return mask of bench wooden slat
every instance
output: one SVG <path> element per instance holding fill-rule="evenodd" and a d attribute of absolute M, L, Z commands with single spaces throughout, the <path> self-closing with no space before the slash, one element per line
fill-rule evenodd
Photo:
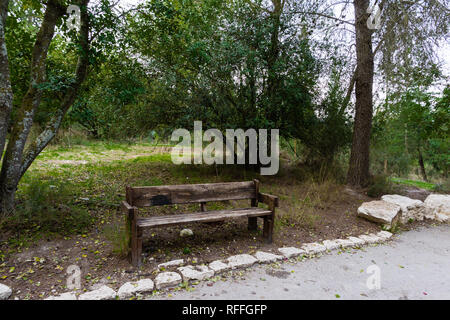
<path fill-rule="evenodd" d="M 208 184 L 199 184 L 181 185 L 163 186 L 141 187 L 130 187 L 132 196 L 132 206 L 145 207 L 163 205 L 196 203 L 231 200 L 254 199 L 257 197 L 255 184 L 252 180 L 247 182 L 216 183 Z"/>
<path fill-rule="evenodd" d="M 186 214 L 180 214 L 169 216 L 165 216 L 145 218 L 137 218 L 137 225 L 142 228 L 151 227 L 175 225 L 197 222 L 209 222 L 222 221 L 226 219 L 245 217 L 259 217 L 271 215 L 273 211 L 261 208 L 246 208 L 242 209 L 223 210 L 211 211 L 207 211 L 198 213 Z"/>

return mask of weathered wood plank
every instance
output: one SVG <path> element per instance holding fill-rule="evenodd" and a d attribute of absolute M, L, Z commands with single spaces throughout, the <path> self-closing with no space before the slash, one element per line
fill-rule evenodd
<path fill-rule="evenodd" d="M 256 198 L 255 184 L 252 180 L 247 182 L 216 183 L 210 184 L 176 185 L 170 186 L 136 187 L 131 188 L 129 194 L 133 196 L 131 204 L 138 207 L 143 207 L 175 204 L 198 203 L 216 201 L 252 199 Z"/>
<path fill-rule="evenodd" d="M 222 210 L 215 211 L 199 212 L 201 213 L 184 214 L 146 218 L 139 218 L 137 221 L 137 225 L 142 228 L 151 227 L 175 225 L 197 222 L 213 222 L 242 217 L 261 217 L 272 214 L 272 211 L 261 208 L 246 208 L 242 209 Z"/>
<path fill-rule="evenodd" d="M 254 207 L 258 207 L 258 201 L 259 187 L 260 183 L 259 180 L 255 179 L 254 178 L 255 190 L 255 198 L 251 199 L 251 206 Z M 248 220 L 248 230 L 251 231 L 257 231 L 257 217 L 249 217 Z"/>
<path fill-rule="evenodd" d="M 279 198 L 275 196 L 263 193 L 258 193 L 258 200 L 263 203 L 269 205 L 273 205 L 274 207 L 278 207 L 279 205 Z"/>

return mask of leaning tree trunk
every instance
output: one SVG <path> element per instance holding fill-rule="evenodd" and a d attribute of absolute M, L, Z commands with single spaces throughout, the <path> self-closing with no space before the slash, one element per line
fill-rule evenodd
<path fill-rule="evenodd" d="M 23 99 L 14 123 L 2 165 L 0 176 L 0 209 L 4 215 L 12 212 L 14 205 L 14 197 L 20 177 L 20 170 L 23 152 L 33 121 L 35 113 L 40 103 L 42 91 L 37 87 L 45 82 L 46 76 L 46 62 L 48 49 L 54 34 L 57 21 L 62 15 L 61 11 L 55 1 L 50 1 L 49 0 L 41 27 L 37 35 L 35 44 L 33 49 L 32 56 L 29 87 Z"/>
<path fill-rule="evenodd" d="M 42 93 L 38 86 L 45 82 L 47 53 L 54 34 L 57 21 L 66 13 L 66 7 L 58 0 L 48 0 L 45 15 L 33 49 L 30 77 L 30 84 L 28 90 L 23 99 L 14 123 L 0 173 L 0 214 L 5 215 L 10 214 L 14 208 L 15 193 L 19 182 L 24 173 L 39 154 L 54 137 L 61 124 L 63 117 L 74 101 L 87 72 L 89 43 L 88 38 L 89 29 L 87 7 L 89 0 L 81 0 L 81 19 L 80 46 L 81 52 L 77 63 L 75 84 L 68 88 L 59 108 L 56 113 L 48 122 L 41 134 L 24 150 L 36 111 L 40 104 Z"/>
<path fill-rule="evenodd" d="M 9 125 L 9 120 L 12 107 L 13 95 L 10 80 L 9 64 L 6 45 L 5 38 L 5 27 L 9 0 L 0 0 L 0 160 L 1 160 L 6 141 L 7 130 Z"/>
<path fill-rule="evenodd" d="M 364 186 L 368 185 L 370 179 L 369 166 L 370 144 L 373 112 L 373 104 L 372 100 L 373 94 L 374 60 L 374 54 L 372 48 L 372 31 L 368 29 L 367 24 L 369 17 L 367 11 L 369 4 L 369 0 L 354 0 L 355 14 L 356 44 L 357 60 L 356 83 L 355 89 L 356 93 L 355 118 L 353 136 L 353 140 L 347 179 L 348 184 L 355 186 Z"/>
<path fill-rule="evenodd" d="M 25 173 L 32 163 L 40 153 L 50 142 L 56 135 L 61 125 L 65 115 L 74 102 L 80 90 L 82 84 L 86 78 L 89 61 L 89 19 L 87 9 L 89 0 L 81 0 L 81 20 L 79 46 L 81 50 L 77 63 L 75 71 L 75 81 L 71 87 L 69 87 L 63 98 L 60 108 L 57 111 L 46 124 L 44 129 L 34 141 L 25 150 L 21 167 L 20 178 Z"/>

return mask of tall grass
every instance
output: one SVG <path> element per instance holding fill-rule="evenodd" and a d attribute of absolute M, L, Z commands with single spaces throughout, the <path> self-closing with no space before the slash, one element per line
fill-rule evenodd
<path fill-rule="evenodd" d="M 37 235 L 41 237 L 57 234 L 62 235 L 86 232 L 92 224 L 93 220 L 91 216 L 85 207 L 73 204 L 73 197 L 67 184 L 56 181 L 48 181 L 37 178 L 33 178 L 27 183 L 22 184 L 20 191 L 17 196 L 17 202 L 15 212 L 11 217 L 6 218 L 0 222 L 0 230 L 15 235 L 19 238 L 26 236 L 33 237 Z"/>

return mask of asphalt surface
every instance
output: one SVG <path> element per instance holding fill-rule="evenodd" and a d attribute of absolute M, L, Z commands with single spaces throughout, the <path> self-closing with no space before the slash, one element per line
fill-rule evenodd
<path fill-rule="evenodd" d="M 267 265 L 257 266 L 247 270 L 241 278 L 214 282 L 202 282 L 196 286 L 194 291 L 180 291 L 172 294 L 171 298 L 166 294 L 155 299 L 213 300 L 218 299 L 248 300 L 271 299 L 277 300 L 330 299 L 356 299 L 360 300 L 375 299 L 403 300 L 412 299 L 450 299 L 450 225 L 430 226 L 396 235 L 393 240 L 383 244 L 343 253 L 333 252 L 319 257 L 294 263 L 284 262 L 278 269 Z"/>

